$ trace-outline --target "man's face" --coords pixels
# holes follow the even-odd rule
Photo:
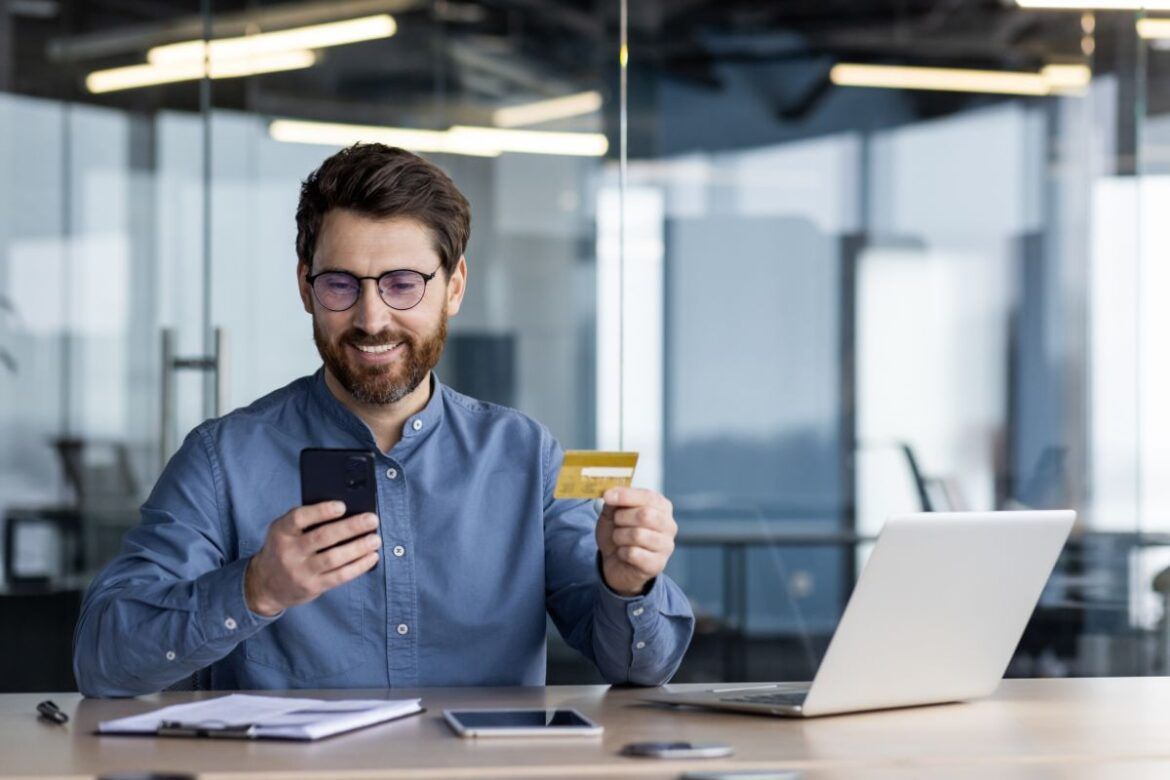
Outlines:
[[[363,404],[393,404],[414,391],[438,362],[445,341],[447,316],[458,313],[464,290],[467,266],[462,258],[449,281],[442,270],[427,284],[423,298],[414,308],[396,311],[384,303],[373,280],[362,281],[361,295],[351,308],[338,312],[328,310],[315,298],[303,264],[298,265],[299,288],[306,311],[313,315],[314,340],[327,370],[350,395]],[[377,219],[346,210],[334,210],[325,214],[310,274],[333,270],[374,277],[391,270],[410,269],[428,276],[442,266],[428,229],[418,221],[409,218]]]

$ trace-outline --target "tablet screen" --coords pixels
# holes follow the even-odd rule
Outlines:
[[[450,712],[451,717],[459,721],[463,728],[479,730],[501,729],[582,728],[594,728],[595,726],[575,711],[560,709],[534,709],[532,710],[456,710]]]

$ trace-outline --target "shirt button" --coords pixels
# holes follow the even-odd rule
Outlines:
[[[233,618],[229,617],[224,621],[224,625],[228,630],[232,630],[234,631],[237,627],[237,622]]]
[[[644,607],[638,607],[633,610],[631,614],[635,617],[641,616],[644,612]]]
[[[399,635],[406,635],[409,631],[409,627],[405,624],[399,624],[396,629]]]
[[[168,661],[173,661],[176,657],[174,650],[166,652],[165,656]]]
[[[404,547],[400,545],[396,545],[392,551],[395,557],[403,557],[406,551]]]
[[[385,472],[388,479],[394,480],[398,475],[398,471],[394,468],[390,468]]]
[[[423,427],[423,422],[419,419],[415,419],[412,424],[413,430],[418,431]]]
[[[644,641],[640,641],[636,643],[635,648],[641,650],[639,649],[644,649],[646,644]]]

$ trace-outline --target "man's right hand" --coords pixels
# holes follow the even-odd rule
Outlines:
[[[331,501],[295,508],[269,525],[264,545],[252,558],[246,568],[244,584],[247,606],[255,613],[270,617],[289,607],[310,601],[327,591],[359,576],[375,566],[379,557],[380,537],[375,532],[379,520],[375,514],[363,514],[341,520],[346,508],[342,502]],[[323,524],[309,532],[304,529]]]

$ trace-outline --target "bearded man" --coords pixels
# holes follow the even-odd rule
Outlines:
[[[472,399],[440,383],[434,372],[447,334],[447,318],[458,314],[467,287],[470,204],[444,172],[415,154],[378,144],[358,144],[330,157],[303,182],[296,217],[297,283],[323,365],[317,372],[193,430],[163,472],[117,556],[96,578],[86,594],[74,641],[74,671],[81,691],[88,696],[134,696],[193,681],[210,689],[379,688],[476,685],[542,685],[545,678],[546,613],[568,643],[590,659],[608,682],[659,685],[674,675],[690,640],[694,621],[688,600],[664,572],[677,530],[670,502],[656,491],[611,488],[599,516],[591,502],[552,497],[564,451],[545,427],[517,411]],[[299,506],[299,453],[309,447],[365,449],[376,457],[378,513],[349,516],[339,502]]]

